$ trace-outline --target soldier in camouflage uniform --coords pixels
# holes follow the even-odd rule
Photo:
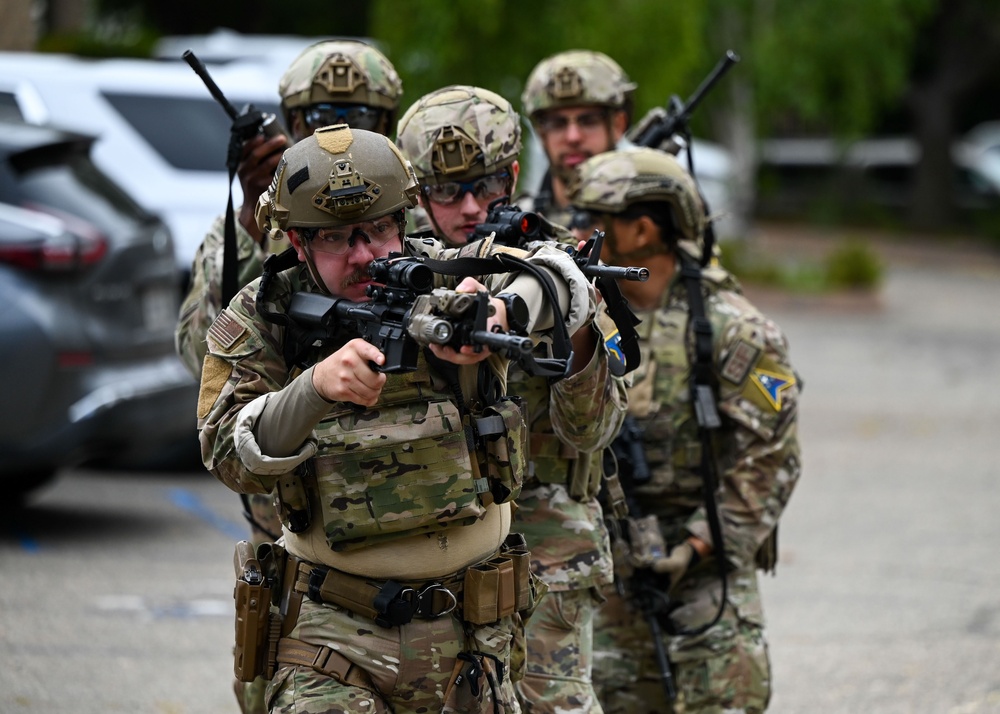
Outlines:
[[[285,152],[269,192],[261,196],[257,213],[260,230],[289,238],[294,267],[255,281],[241,291],[210,327],[199,402],[199,427],[205,465],[236,492],[274,493],[282,516],[283,548],[257,549],[258,558],[288,556],[281,591],[281,627],[274,654],[277,667],[266,694],[270,712],[519,712],[510,676],[511,649],[521,610],[532,605],[526,553],[511,545],[511,499],[517,496],[525,464],[526,430],[519,400],[502,396],[508,360],[495,353],[433,345],[420,354],[416,371],[388,374],[370,368],[386,358],[372,343],[346,335],[307,344],[305,354],[286,357],[290,328],[280,324],[296,292],[319,293],[365,302],[371,261],[397,251],[443,258],[453,257],[433,239],[403,240],[404,211],[416,203],[417,182],[408,163],[385,136],[340,125],[320,129]],[[560,295],[556,315],[572,334],[592,319],[592,290],[564,252],[541,247],[526,257],[549,273]],[[543,340],[552,326],[552,313],[532,275],[511,273],[487,277],[495,311],[489,326],[508,328],[507,306],[514,296],[530,305],[523,331]],[[468,246],[464,254],[482,256],[492,251],[489,240]],[[467,277],[455,288],[462,293],[486,288]],[[498,478],[511,486],[507,491],[495,487]]]
[[[548,585],[548,592],[525,626],[528,654],[524,678],[516,684],[523,709],[529,712],[591,713],[601,711],[591,681],[592,622],[602,587],[610,583],[613,575],[610,545],[597,496],[602,474],[601,452],[619,430],[624,413],[625,383],[611,374],[608,359],[615,360],[594,327],[574,336],[574,375],[556,383],[530,375],[515,365],[509,371],[508,390],[524,398],[528,408],[530,473],[517,503],[516,524],[525,536],[532,555],[532,569]],[[519,170],[520,120],[508,101],[488,90],[465,86],[449,86],[422,97],[402,116],[396,141],[413,164],[421,189],[421,198],[442,240],[452,245],[465,245],[474,226],[485,221],[489,201],[512,193]]]
[[[704,268],[700,282],[706,316],[711,325],[712,364],[722,425],[713,443],[720,487],[716,495],[728,570],[725,607],[718,622],[700,634],[664,635],[663,642],[672,664],[679,697],[671,706],[664,694],[649,627],[630,602],[612,593],[598,618],[595,675],[605,712],[648,712],[755,713],[766,710],[772,688],[756,569],[772,569],[776,558],[774,530],[801,472],[797,427],[799,381],[790,363],[786,339],[777,325],[760,313],[741,293],[736,280],[719,266]],[[634,489],[646,516],[655,515],[665,546],[651,564],[662,594],[670,599],[669,614],[659,618],[665,631],[695,631],[716,616],[723,590],[702,492],[701,441],[690,394],[693,353],[688,292],[679,268],[700,262],[705,216],[694,181],[672,156],[656,150],[634,148],[607,153],[584,162],[571,200],[607,232],[603,258],[612,265],[646,265],[652,275],[647,283],[622,283],[621,288],[641,318],[642,361],[629,392],[629,411],[641,427],[651,479]],[[626,571],[637,564],[632,554],[616,551],[616,567]]]
[[[300,141],[319,127],[339,123],[388,135],[394,127],[402,91],[401,80],[387,58],[374,47],[355,40],[321,41],[306,48],[284,73],[278,87],[284,119],[294,141]],[[206,349],[205,335],[209,326],[221,310],[221,287],[224,217],[219,215],[199,248],[193,263],[190,289],[182,304],[175,336],[177,351],[191,373],[199,378]],[[281,155],[288,145],[288,139],[280,136],[267,139],[260,134],[246,142],[237,172],[245,197],[236,226],[239,264],[238,279],[241,287],[260,275],[263,261],[270,252],[255,221],[256,198],[268,189]]]
[[[293,141],[300,141],[319,127],[340,121],[353,127],[388,134],[394,127],[402,91],[402,83],[395,70],[384,55],[372,46],[356,40],[336,40],[316,43],[308,47],[293,61],[280,80],[278,88],[283,116]],[[181,306],[175,334],[175,347],[186,367],[196,378],[200,378],[203,360],[207,349],[205,338],[208,329],[222,308],[222,272],[224,249],[225,215],[219,215],[194,257],[189,290]],[[261,275],[264,259],[272,252],[280,252],[287,244],[267,245],[255,220],[256,197],[267,190],[288,140],[280,136],[268,139],[259,134],[247,141],[237,171],[245,199],[235,223],[237,247],[237,284],[242,287]],[[257,544],[274,540],[280,532],[280,525],[269,495],[255,494],[248,498],[253,542]],[[264,681],[251,684],[236,683],[236,693],[244,714],[263,714]]]
[[[616,62],[602,53],[585,50],[571,50],[554,55],[540,62],[529,75],[522,96],[523,111],[528,115],[549,161],[549,168],[529,204],[529,197],[518,197],[517,204],[523,208],[536,211],[555,223],[574,228],[574,215],[567,195],[578,167],[586,158],[614,149],[623,138],[631,120],[635,85]]]

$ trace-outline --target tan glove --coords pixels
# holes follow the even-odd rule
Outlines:
[[[656,573],[669,575],[671,588],[675,587],[692,563],[697,563],[700,558],[692,543],[686,540],[680,544],[672,548],[667,556],[653,562],[652,569]]]

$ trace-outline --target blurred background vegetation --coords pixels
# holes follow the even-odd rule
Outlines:
[[[864,136],[909,135],[920,148],[904,218],[893,218],[910,229],[941,234],[962,227],[951,192],[952,142],[975,124],[1000,118],[1000,2],[993,0],[637,0],[425,0],[382,0],[333,4],[316,0],[276,3],[257,0],[172,1],[146,0],[0,0],[6,18],[27,7],[36,31],[32,49],[95,55],[147,56],[159,36],[207,33],[223,26],[244,33],[366,37],[377,42],[404,78],[404,107],[428,91],[453,83],[477,84],[498,91],[519,107],[524,81],[535,64],[550,53],[575,48],[597,49],[616,59],[637,84],[636,116],[676,95],[686,99],[729,48],[742,59],[696,113],[692,126],[695,135],[722,144],[732,156],[734,209],[751,216],[760,190],[771,185],[759,172],[761,139],[826,136],[841,146]],[[1000,220],[992,214],[972,227],[1000,243]],[[820,204],[813,212],[826,221],[846,220],[849,216]],[[0,45],[13,48],[0,30]],[[856,272],[869,270],[862,258]]]

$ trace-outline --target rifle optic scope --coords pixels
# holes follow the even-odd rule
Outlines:
[[[407,260],[392,260],[388,258],[378,258],[372,262],[369,268],[369,274],[374,281],[382,283],[387,286],[401,288],[419,293],[425,293],[432,290],[434,282],[434,272],[427,266],[421,263]]]

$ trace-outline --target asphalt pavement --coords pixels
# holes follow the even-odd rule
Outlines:
[[[886,281],[878,294],[804,298],[750,290],[764,309],[778,320],[790,338],[792,358],[805,383],[800,410],[804,473],[780,525],[778,575],[764,578],[763,590],[773,665],[774,697],[770,711],[778,714],[821,713],[936,714],[981,714],[1000,711],[1000,465],[1000,253],[957,243],[946,249],[917,239],[873,241],[887,268]],[[776,231],[759,237],[760,246],[778,256],[830,250],[827,240]]]
[[[874,242],[887,265],[886,284],[875,294],[803,297],[750,288],[749,295],[785,329],[793,360],[805,386],[800,408],[804,473],[780,525],[778,575],[763,579],[774,678],[773,714],[985,714],[1000,711],[1000,478],[1000,251],[932,247],[916,240]],[[0,713],[86,714],[104,712],[179,714],[237,711],[230,691],[232,627],[232,544],[246,532],[237,498],[204,473],[110,473],[76,470],[67,472],[20,513],[0,520]],[[753,249],[785,256],[817,255],[832,248],[831,239],[769,229],[754,238]]]

